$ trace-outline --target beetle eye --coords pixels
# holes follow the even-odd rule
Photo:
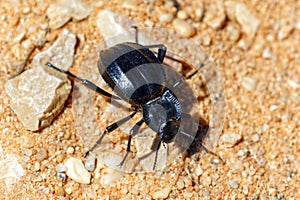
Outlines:
[[[174,138],[178,131],[179,127],[179,121],[177,120],[170,119],[167,121],[160,125],[159,129],[159,133],[161,140],[162,141],[168,143]]]

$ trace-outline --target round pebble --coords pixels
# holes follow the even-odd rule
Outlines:
[[[96,158],[92,156],[90,156],[85,162],[85,168],[89,171],[91,172],[95,170],[96,164]]]
[[[36,157],[36,158],[38,161],[42,161],[47,158],[48,154],[47,155],[47,150],[43,148],[42,148],[37,152]]]
[[[91,175],[86,169],[83,164],[81,160],[77,158],[72,157],[68,159],[64,164],[66,166],[67,170],[66,172],[68,176],[76,182],[84,184],[88,184],[90,183]]]
[[[249,91],[254,91],[256,87],[257,83],[257,79],[249,76],[245,76],[242,80],[242,86]]]
[[[179,10],[177,14],[177,18],[180,19],[185,20],[186,18],[187,20],[189,16],[188,13],[184,10]]]
[[[55,189],[55,194],[59,196],[64,196],[65,195],[65,191],[63,187],[56,186]]]
[[[62,163],[61,163],[57,165],[56,168],[56,172],[65,172],[66,170],[66,166]]]
[[[194,27],[190,24],[184,20],[176,18],[177,19],[174,19],[172,23],[174,28],[176,32],[186,37],[192,37],[196,32]]]
[[[234,189],[237,189],[239,186],[238,182],[235,180],[231,180],[228,182],[230,187]]]
[[[156,199],[164,199],[168,197],[170,193],[171,189],[170,187],[162,187],[164,188],[160,190],[153,193],[153,198]]]
[[[33,137],[25,135],[24,135],[20,137],[19,140],[18,139],[20,145],[25,148],[31,148],[35,145],[35,141]]]
[[[60,155],[59,153],[56,157],[56,160],[59,164],[61,162],[65,159],[65,155],[60,153]]]
[[[72,147],[68,147],[66,151],[66,153],[70,155],[74,153],[75,149]]]
[[[163,22],[167,23],[172,21],[174,17],[175,16],[171,13],[163,13],[165,14],[161,14],[159,17],[160,22],[165,23]]]

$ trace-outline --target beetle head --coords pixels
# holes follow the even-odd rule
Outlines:
[[[172,118],[168,120],[160,125],[158,132],[159,135],[162,142],[169,143],[174,138],[178,131],[180,123],[180,121]]]

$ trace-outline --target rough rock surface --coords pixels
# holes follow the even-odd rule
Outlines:
[[[51,123],[54,118],[62,109],[71,89],[71,85],[69,80],[64,76],[54,76],[47,73],[43,67],[38,66],[30,69],[26,71],[20,75],[12,79],[8,80],[5,85],[6,93],[10,96],[11,100],[11,107],[17,115],[19,119],[26,128],[30,130],[35,131],[47,126]]]

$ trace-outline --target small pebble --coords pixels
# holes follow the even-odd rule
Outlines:
[[[264,49],[262,53],[262,57],[268,59],[272,58],[272,54],[270,48],[265,48],[267,49]]]
[[[253,77],[249,76],[245,76],[245,78],[244,76],[241,83],[243,87],[249,91],[254,91],[256,87],[257,83],[257,79]]]
[[[207,187],[211,185],[212,181],[212,178],[206,173],[205,173],[201,176],[200,181],[200,183]]]
[[[243,159],[245,159],[249,154],[250,153],[249,150],[245,149],[242,149],[238,151],[237,155]]]
[[[34,165],[34,169],[35,171],[39,171],[41,166],[39,162],[35,162]]]
[[[228,181],[230,188],[237,189],[239,186],[238,182],[235,180],[229,180],[229,183]]]
[[[202,175],[203,171],[200,165],[200,163],[195,170],[196,177],[197,176],[198,176]]]
[[[176,32],[184,36],[185,37],[192,37],[196,32],[194,27],[189,23],[181,19],[175,18],[177,19],[174,19],[172,23],[174,28]]]
[[[179,10],[177,13],[177,18],[180,19],[185,20],[189,18],[189,17],[188,13],[184,10]]]
[[[24,135],[22,136],[18,139],[19,144],[23,147],[26,148],[31,148],[35,145],[35,141],[33,137],[25,135]]]
[[[23,14],[28,14],[30,11],[30,7],[24,7],[22,11],[23,11]]]
[[[36,158],[38,161],[42,161],[48,157],[47,150],[43,148],[42,148],[37,152],[36,156]]]
[[[56,186],[55,189],[55,194],[59,196],[64,196],[65,195],[65,191],[63,187]]]
[[[61,163],[57,165],[56,168],[56,172],[65,172],[66,170],[66,166],[62,163]]]
[[[260,20],[252,13],[249,10],[244,3],[236,3],[235,8],[235,15],[236,19],[240,25],[241,25],[243,30],[248,36],[248,37],[252,39],[256,34],[260,25]]]
[[[68,147],[66,151],[66,153],[70,155],[74,153],[75,149],[72,147]]]
[[[242,188],[243,193],[246,195],[250,192],[249,191],[248,186],[244,185]]]
[[[133,9],[137,8],[138,0],[124,0],[122,5],[124,8]]]
[[[165,187],[160,190],[153,193],[152,197],[155,199],[163,199],[168,198],[169,195],[171,191],[171,188],[167,186],[168,187]]]
[[[233,147],[234,146],[239,142],[241,141],[242,137],[241,135],[233,132],[226,132],[228,133],[224,133],[221,137],[221,139],[225,145],[225,146],[229,147]]]
[[[255,159],[258,165],[263,166],[267,163],[267,161],[265,157],[264,156],[260,156]]]
[[[60,155],[59,153],[56,157],[56,160],[59,164],[61,162],[65,159],[65,155],[60,153]]]
[[[89,171],[91,172],[95,170],[96,164],[96,158],[92,156],[89,156],[87,160],[85,162],[85,168]]]
[[[202,39],[202,44],[205,46],[209,46],[211,43],[211,37],[207,35],[208,36],[204,36]]]
[[[167,23],[171,22],[174,18],[174,15],[171,13],[164,13],[159,16],[159,20],[161,23],[165,23],[163,22]]]
[[[258,134],[254,134],[252,137],[252,141],[254,142],[258,142],[260,140],[260,136]]]
[[[185,185],[183,180],[180,178],[178,179],[180,180],[178,180],[176,185],[179,190],[183,189]]]
[[[69,177],[75,181],[79,183],[85,184],[89,184],[90,183],[91,175],[86,169],[83,164],[81,160],[77,158],[72,157],[68,159],[64,164],[66,166],[67,170],[66,172]]]
[[[226,20],[226,16],[224,6],[222,1],[215,1],[215,3],[209,4],[206,6],[207,11],[206,12],[204,16],[204,21],[212,28],[216,30],[222,28]]]

